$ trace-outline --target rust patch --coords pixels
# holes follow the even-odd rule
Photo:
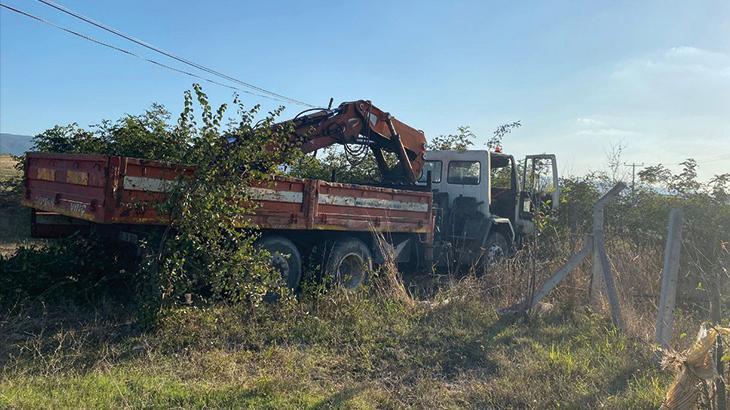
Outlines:
[[[51,182],[55,181],[55,171],[54,169],[46,168],[37,168],[36,173],[36,178],[40,180],[51,181]]]
[[[87,186],[88,184],[88,180],[89,176],[87,172],[68,170],[66,172],[66,182],[68,183]]]

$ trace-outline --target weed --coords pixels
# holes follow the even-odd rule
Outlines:
[[[603,405],[618,407],[626,403],[642,407],[657,406],[661,397],[657,393],[669,380],[652,365],[652,357],[644,345],[610,331],[610,323],[598,316],[553,314],[524,324],[501,320],[484,296],[483,279],[471,278],[439,292],[436,299],[449,302],[411,305],[395,299],[384,299],[375,286],[355,293],[333,290],[315,298],[306,293],[295,304],[265,304],[255,309],[243,305],[173,308],[163,311],[157,330],[143,332],[129,312],[69,310],[60,312],[19,310],[2,323],[2,363],[0,395],[8,406],[47,406],[51,403],[83,403],[88,406],[117,406],[339,407],[375,408],[386,407],[553,407],[557,405],[588,407]]]

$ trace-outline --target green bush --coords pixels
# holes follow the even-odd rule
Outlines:
[[[129,257],[121,251],[117,251],[105,241],[96,237],[86,238],[75,236],[51,243],[47,246],[20,246],[12,256],[0,258],[0,306],[7,307],[26,298],[36,298],[44,301],[86,304],[108,298],[124,301],[131,296],[138,278],[123,260]]]
[[[681,208],[685,216],[682,237],[683,241],[680,272],[681,301],[692,303],[700,302],[706,308],[708,299],[715,298],[707,290],[717,290],[726,298],[730,291],[727,266],[730,262],[730,200],[730,174],[719,175],[706,182],[698,181],[695,161],[688,159],[679,173],[673,173],[661,165],[648,168],[639,173],[639,182],[633,190],[626,190],[607,206],[605,213],[606,234],[608,245],[614,250],[629,249],[636,255],[645,255],[663,252],[666,239],[669,213],[672,208]],[[577,240],[584,232],[590,231],[592,223],[592,207],[603,192],[615,183],[607,174],[596,172],[583,177],[565,178],[561,181],[562,192],[561,209],[549,228],[561,231]],[[658,283],[659,270],[643,273],[650,276],[653,282]],[[639,289],[643,293],[649,293],[652,289]]]
[[[226,119],[227,105],[221,105],[215,112],[199,85],[194,84],[194,90],[185,92],[184,109],[176,123],[170,124],[170,115],[162,106],[154,105],[141,116],[125,116],[116,122],[104,121],[87,131],[75,124],[54,127],[36,136],[34,150],[63,153],[89,153],[128,156],[182,163],[195,169],[194,176],[179,178],[167,201],[158,208],[171,222],[162,233],[147,236],[141,245],[143,256],[136,273],[143,285],[135,291],[145,317],[153,318],[162,307],[177,304],[189,293],[197,302],[223,300],[257,305],[272,292],[282,292],[279,277],[268,265],[265,252],[255,249],[253,244],[257,237],[255,227],[241,215],[253,213],[255,206],[245,188],[257,183],[273,182],[273,176],[284,172],[281,164],[300,160],[301,156],[297,141],[291,141],[291,131],[287,125],[274,126],[282,108],[266,114],[256,123],[260,107],[246,108],[236,96],[233,101],[236,111],[234,118]],[[53,278],[72,277],[84,283],[104,275],[105,265],[95,254],[81,245],[76,249],[71,241],[43,250],[21,250],[5,263],[5,268],[20,272],[27,267],[49,264],[54,258],[70,259],[57,264],[49,274]],[[24,277],[19,273],[4,276],[20,294],[34,296],[47,285],[46,276],[32,274]],[[98,265],[86,277],[74,264]],[[196,114],[194,98],[200,110]]]

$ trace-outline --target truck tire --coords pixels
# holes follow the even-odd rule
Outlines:
[[[281,236],[268,236],[259,240],[256,244],[259,247],[265,249],[271,253],[271,263],[274,268],[281,273],[282,278],[290,289],[296,290],[300,283],[302,271],[302,262],[300,252],[294,243],[287,239]]]
[[[483,251],[486,264],[491,265],[500,261],[508,255],[509,249],[508,243],[504,236],[498,232],[492,232],[487,239]]]
[[[354,238],[350,238],[341,241],[335,242],[330,253],[325,266],[325,276],[333,279],[337,285],[349,290],[355,289],[362,285],[366,282],[369,271],[372,270],[372,253],[365,243],[360,240]]]

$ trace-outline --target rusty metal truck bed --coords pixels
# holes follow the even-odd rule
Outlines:
[[[42,213],[50,213],[101,224],[165,225],[166,221],[156,205],[161,204],[182,173],[192,175],[195,169],[164,162],[117,156],[73,154],[27,153],[25,172],[25,193],[23,204]],[[263,183],[248,188],[251,196],[259,205],[252,219],[261,229],[362,231],[375,230],[389,232],[417,233],[433,235],[432,196],[430,192],[415,191],[284,177],[276,177],[269,183]]]

